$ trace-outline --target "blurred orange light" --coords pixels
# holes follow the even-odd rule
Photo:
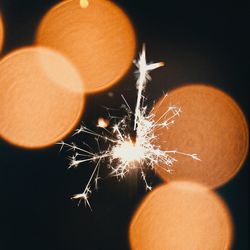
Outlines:
[[[213,87],[200,84],[196,85],[189,85],[178,88],[170,92],[167,98],[162,102],[159,100],[155,107],[154,111],[157,120],[163,114],[168,106],[173,104],[181,107],[182,111],[180,116],[172,127],[168,129],[163,129],[158,132],[159,139],[159,143],[163,149],[175,148],[179,151],[199,154],[198,155],[201,161],[194,161],[187,157],[183,157],[176,162],[174,168],[174,173],[170,175],[158,168],[158,172],[163,179],[167,181],[174,180],[191,180],[205,184],[211,187],[216,187],[225,183],[235,176],[241,167],[244,161],[248,151],[248,128],[246,120],[243,113],[233,99],[222,91]]]
[[[45,16],[41,22],[37,33],[36,40],[37,44],[48,46],[58,50],[71,59],[78,69],[81,74],[86,86],[86,92],[91,93],[101,91],[115,84],[127,71],[132,63],[135,53],[136,43],[135,32],[129,19],[123,10],[110,1],[104,0],[89,0],[87,8],[81,8],[79,4],[79,0],[68,0],[60,3],[51,9]]]
[[[77,124],[81,116],[84,105],[84,91],[81,78],[77,71],[68,60],[58,53],[46,48],[38,47],[27,47],[15,51],[3,58],[0,62],[0,136],[7,141],[16,145],[27,148],[41,148],[52,144],[64,138]]]
[[[158,250],[162,249],[181,250],[225,250],[229,250],[232,242],[233,228],[230,213],[221,199],[213,192],[198,184],[186,182],[174,182],[160,187],[149,194],[136,212],[131,222],[129,233],[131,250]]]

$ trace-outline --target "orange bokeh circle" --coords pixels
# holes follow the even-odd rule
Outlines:
[[[3,45],[4,37],[4,28],[2,16],[0,11],[0,53],[1,53]]]
[[[131,222],[130,227],[129,234],[131,249],[134,250],[140,249],[147,250],[172,249],[179,250],[190,250],[197,249],[208,250],[212,249],[214,250],[229,249],[232,243],[233,233],[233,226],[231,216],[229,211],[220,197],[213,192],[204,187],[199,184],[188,182],[174,182],[160,187],[149,194],[137,210]]]
[[[246,157],[248,150],[248,126],[243,113],[233,99],[222,91],[213,87],[202,84],[194,84],[181,87],[170,91],[167,98],[158,100],[152,112],[155,114],[156,121],[163,114],[170,105],[176,105],[182,109],[182,113],[176,120],[174,125],[168,129],[162,129],[157,132],[158,139],[157,143],[164,149],[175,149],[182,152],[198,154],[201,161],[193,161],[190,157],[180,156],[176,156],[178,160],[174,165],[174,173],[168,174],[160,168],[156,170],[165,181],[178,180],[189,180],[199,182],[214,188],[219,186],[225,183],[235,176],[241,167]]]
[[[83,84],[79,73],[65,57],[57,52],[41,47],[26,47],[15,51],[3,58],[0,62],[0,136],[7,141],[15,145],[26,148],[40,148],[54,144],[65,137],[77,124],[82,114],[85,102]]]
[[[51,9],[45,16],[40,23],[36,37],[36,43],[50,47],[58,50],[66,56],[71,59],[81,74],[85,84],[85,92],[90,93],[101,91],[115,84],[127,72],[131,65],[135,54],[136,44],[136,39],[133,27],[128,17],[120,8],[110,1],[104,0],[90,0],[87,8],[81,8],[79,0],[68,0],[60,3]]]

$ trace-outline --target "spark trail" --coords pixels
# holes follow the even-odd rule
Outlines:
[[[77,146],[73,143],[69,144],[65,142],[60,143],[63,148],[65,146],[74,152],[69,164],[69,168],[76,167],[85,163],[90,162],[94,163],[93,171],[82,193],[73,196],[72,199],[79,199],[79,205],[82,200],[91,210],[89,199],[93,189],[97,189],[98,180],[100,179],[100,168],[105,161],[110,170],[110,175],[122,179],[131,171],[135,169],[139,170],[142,180],[144,181],[146,190],[151,190],[152,187],[147,183],[146,170],[155,170],[156,166],[161,166],[166,172],[171,173],[173,170],[173,166],[176,161],[177,154],[192,158],[194,160],[200,160],[196,154],[192,154],[176,151],[178,150],[162,150],[157,143],[158,138],[155,132],[161,129],[168,128],[175,123],[175,119],[179,117],[181,113],[181,108],[174,106],[167,107],[165,112],[156,122],[153,113],[148,111],[147,105],[144,105],[144,98],[143,94],[147,84],[151,79],[149,72],[165,65],[162,62],[147,64],[146,59],[146,53],[145,46],[143,46],[142,52],[135,64],[137,68],[136,74],[137,78],[136,87],[138,91],[135,111],[133,112],[124,97],[122,96],[126,106],[126,115],[113,125],[110,130],[102,126],[98,126],[103,129],[103,133],[98,133],[89,129],[83,125],[75,131],[74,136],[82,133],[89,134],[94,137],[99,145],[99,141],[102,140],[108,143],[108,147],[95,153],[87,146],[83,148]],[[135,138],[133,138],[129,132],[131,129],[131,121],[133,121],[133,129],[135,132]],[[166,94],[164,98],[168,98]]]

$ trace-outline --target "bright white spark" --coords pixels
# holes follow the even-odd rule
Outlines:
[[[176,119],[181,113],[181,108],[174,106],[168,107],[163,115],[155,122],[154,115],[147,110],[147,106],[143,104],[143,95],[147,82],[151,80],[149,72],[164,65],[163,63],[157,63],[147,64],[146,57],[145,47],[144,45],[138,61],[134,63],[138,69],[136,86],[138,91],[136,107],[134,113],[131,109],[124,97],[122,96],[125,102],[127,114],[117,123],[113,126],[111,132],[104,127],[100,126],[103,130],[103,134],[98,133],[89,129],[83,125],[75,131],[75,135],[82,133],[93,135],[99,145],[99,140],[101,139],[108,143],[107,148],[96,153],[89,149],[78,147],[74,144],[68,144],[64,142],[60,143],[62,146],[66,146],[75,152],[70,161],[69,167],[77,167],[81,164],[88,162],[93,162],[95,163],[93,172],[83,192],[72,197],[72,199],[79,199],[79,204],[83,200],[87,206],[91,207],[89,202],[89,198],[92,192],[92,186],[98,187],[99,173],[101,162],[106,161],[110,170],[110,175],[122,179],[133,169],[139,169],[142,178],[145,184],[146,190],[152,190],[146,179],[146,169],[155,170],[156,166],[161,166],[166,172],[171,173],[173,170],[173,164],[177,161],[176,156],[179,155],[190,157],[194,160],[200,160],[196,154],[183,153],[176,150],[162,150],[157,143],[158,138],[155,132],[160,129],[167,128],[174,124]],[[133,115],[134,119],[133,129],[135,132],[135,138],[132,138],[129,132]]]

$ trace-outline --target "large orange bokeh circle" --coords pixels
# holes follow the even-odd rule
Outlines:
[[[198,184],[186,182],[173,182],[169,184],[161,186],[148,195],[134,215],[130,225],[129,235],[131,248],[133,250],[157,250],[162,249],[185,250],[222,250],[220,249],[229,250],[231,245],[233,236],[233,228],[231,216],[223,201],[213,192]]]
[[[0,11],[0,53],[1,53],[3,45],[4,37],[4,29],[2,16]]]
[[[82,114],[85,100],[83,86],[81,78],[74,66],[62,55],[49,49],[40,47],[27,47],[15,51],[3,58],[0,62],[0,136],[7,141],[15,145],[26,148],[40,148],[51,145],[64,138],[77,124]]]
[[[110,1],[104,0],[90,0],[87,8],[81,8],[78,0],[68,0],[60,3],[51,9],[44,17],[39,26],[36,38],[36,43],[50,47],[58,50],[71,59],[78,69],[81,74],[85,84],[85,91],[91,93],[101,91],[115,84],[128,70],[132,63],[135,54],[136,44],[136,39],[134,30],[130,21],[126,14],[120,8]]]
[[[185,86],[172,90],[164,101],[159,100],[156,104],[152,112],[156,115],[156,121],[165,112],[167,107],[171,105],[176,105],[182,109],[182,113],[176,120],[174,125],[168,129],[162,129],[157,132],[158,139],[157,143],[164,149],[175,149],[182,152],[198,154],[201,161],[197,161],[185,156],[175,156],[178,160],[174,165],[174,173],[168,174],[160,168],[156,170],[165,181],[178,180],[191,180],[205,184],[213,188],[222,185],[234,177],[241,167],[246,157],[248,150],[248,128],[246,120],[242,112],[233,99],[222,91],[213,87],[201,84]]]

